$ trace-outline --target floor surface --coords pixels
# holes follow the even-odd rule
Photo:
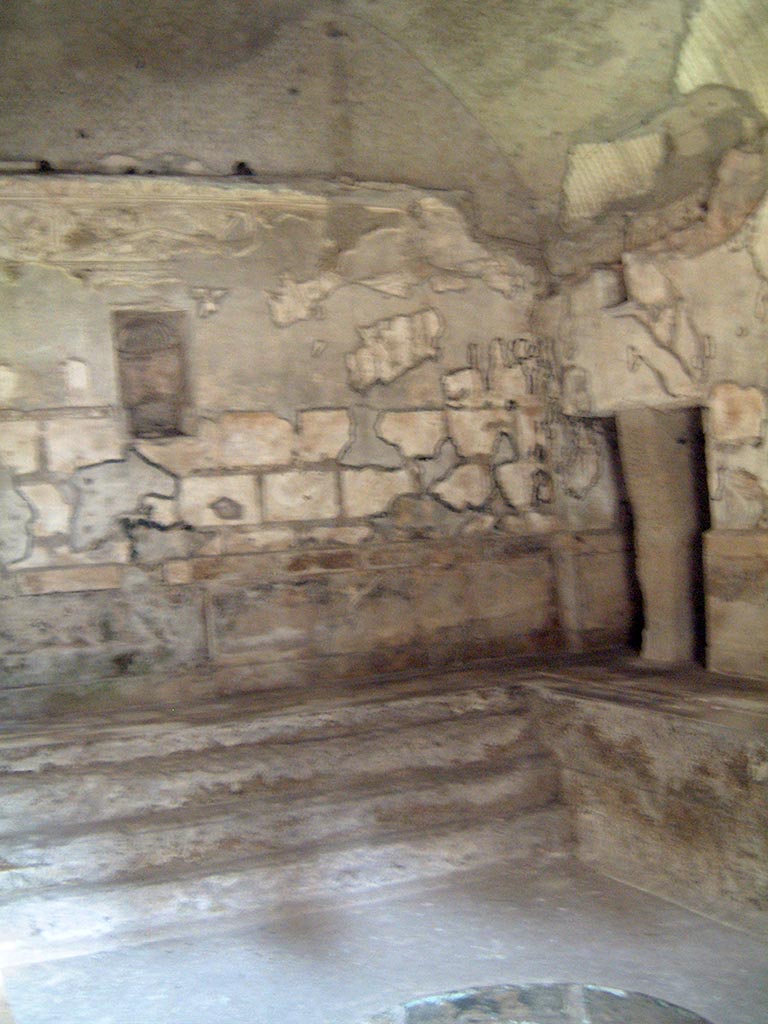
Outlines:
[[[5,975],[7,993],[17,1024],[357,1024],[368,1016],[418,996],[486,984],[539,982],[582,982],[649,994],[689,1008],[716,1024],[768,1024],[768,946],[762,941],[605,878],[562,857],[543,864],[456,874],[436,885],[390,890],[364,902],[304,906],[279,919],[243,922],[227,931],[202,925],[183,940],[164,941],[12,969]]]

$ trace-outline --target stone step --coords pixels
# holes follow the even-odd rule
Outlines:
[[[0,728],[0,771],[19,773],[89,764],[124,764],[130,760],[258,742],[317,738],[370,729],[396,729],[407,724],[447,719],[473,713],[528,713],[528,700],[521,686],[489,682],[488,673],[480,684],[476,673],[457,673],[433,679],[374,684],[357,689],[321,690],[317,696],[298,695],[293,691],[278,691],[205,702],[181,709],[171,708],[123,710],[110,717],[92,715],[71,718],[49,723],[12,723]]]
[[[543,758],[534,759],[498,773],[443,773],[443,777],[419,775],[394,791],[387,781],[336,794],[299,798],[277,793],[258,800],[238,800],[203,809],[193,807],[174,812],[121,820],[100,826],[80,827],[67,833],[52,829],[3,843],[3,855],[7,868],[0,873],[0,894],[51,885],[70,885],[85,881],[102,883],[140,877],[144,882],[163,869],[173,868],[181,872],[216,868],[241,859],[292,857],[301,849],[324,843],[334,847],[344,843],[379,842],[384,838],[455,825],[463,828],[553,804],[559,793],[559,777],[553,765]]]
[[[563,856],[569,848],[570,830],[565,812],[558,806],[516,815],[512,821],[493,820],[461,830],[455,827],[375,842],[367,841],[353,845],[302,847],[291,860],[244,862],[221,871],[201,869],[197,874],[180,875],[172,869],[148,884],[137,881],[101,886],[54,887],[34,893],[7,896],[0,900],[0,918],[4,922],[0,939],[0,960],[9,965],[103,948],[124,942],[184,935],[192,923],[205,921],[206,927],[250,915],[274,912],[291,902],[330,897],[360,897],[384,886],[443,876],[449,872],[495,863]]]
[[[254,796],[302,782],[306,794],[351,786],[379,776],[389,777],[396,786],[398,772],[417,769],[437,770],[463,766],[492,770],[542,751],[528,714],[513,712],[468,712],[437,720],[396,723],[382,715],[385,725],[368,718],[365,731],[338,728],[308,739],[291,733],[287,722],[280,738],[229,745],[221,744],[193,751],[185,749],[163,755],[139,757],[129,761],[89,764],[87,745],[82,748],[82,763],[65,768],[44,768],[27,772],[6,772],[0,779],[4,794],[0,809],[0,836],[23,832],[44,821],[47,827],[120,818],[216,801],[234,794]]]

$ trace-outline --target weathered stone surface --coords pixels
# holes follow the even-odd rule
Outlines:
[[[666,307],[671,305],[674,299],[674,290],[671,282],[664,272],[657,259],[647,253],[634,253],[628,252],[623,255],[624,277],[628,294],[631,299],[646,306]]]
[[[352,439],[338,459],[340,465],[353,468],[374,467],[385,469],[396,469],[402,466],[402,457],[397,447],[383,440],[376,431],[381,414],[377,410],[362,406],[351,406],[349,412],[352,422]]]
[[[587,278],[567,290],[568,311],[570,316],[578,316],[589,315],[600,309],[615,306],[625,300],[624,280],[618,271],[610,269],[598,269],[589,274]]]
[[[298,436],[294,445],[294,451],[297,457],[305,462],[319,462],[327,460],[336,459],[349,440],[350,432],[350,424],[349,415],[346,409],[320,409],[300,412],[298,423]]]
[[[105,462],[78,470],[73,476],[72,483],[77,495],[72,523],[71,541],[74,551],[95,546],[107,539],[115,531],[121,517],[132,516],[139,518],[151,515],[152,505],[142,508],[143,496],[156,495],[170,499],[176,495],[176,479],[162,469],[149,463],[135,452],[131,451],[125,460]]]
[[[290,549],[296,542],[296,534],[289,528],[263,527],[258,529],[240,530],[230,530],[223,534],[220,541],[220,549],[222,554],[246,554],[251,552],[268,551],[280,551]]]
[[[19,586],[22,593],[29,595],[36,595],[118,589],[123,581],[124,567],[115,565],[100,565],[87,567],[54,569],[34,572],[25,572],[19,575]]]
[[[707,586],[708,667],[719,672],[765,679],[768,675],[768,568],[768,530],[721,530],[709,530],[705,537],[705,559]]]
[[[390,383],[425,360],[437,358],[438,350],[437,343],[443,331],[443,323],[436,309],[429,308],[410,315],[401,315],[384,319],[357,329],[362,345],[346,357],[350,386],[364,392],[377,383]]]
[[[341,491],[344,514],[350,517],[360,517],[380,514],[386,511],[395,497],[415,490],[410,474],[404,470],[387,471],[376,469],[349,469],[341,471]]]
[[[250,413],[229,413],[222,416],[218,423],[219,463],[222,468],[237,468],[253,466],[267,466],[290,464],[294,439],[292,423],[271,414],[254,412]]]
[[[185,476],[196,471],[207,470],[215,470],[219,465],[219,426],[217,422],[207,419],[200,419],[196,425],[196,433],[192,436],[175,437],[156,441],[138,440],[133,447],[149,461],[160,466],[178,476]]]
[[[410,412],[388,412],[383,414],[377,426],[378,432],[385,441],[397,445],[406,457],[433,457],[439,446],[446,436],[446,423],[443,411],[422,410]]]
[[[36,472],[39,465],[39,428],[36,421],[0,421],[0,460],[15,473],[23,474]]]
[[[183,520],[193,526],[207,527],[214,526],[255,524],[261,520],[258,509],[257,484],[253,477],[245,475],[217,475],[186,478],[181,481],[179,508]],[[216,507],[224,499],[232,504],[227,506],[228,514],[223,516],[217,512]]]
[[[0,559],[5,565],[23,560],[29,548],[28,526],[33,517],[33,510],[28,502],[13,486],[13,482],[10,472],[0,464]]]
[[[457,510],[482,507],[489,498],[491,489],[491,479],[489,470],[485,466],[473,465],[460,465],[444,480],[433,487],[432,491],[451,507]]]
[[[522,511],[529,509],[534,503],[535,495],[534,477],[539,468],[536,463],[524,462],[515,462],[500,465],[496,467],[494,473],[500,489],[506,501],[516,509]]]
[[[509,429],[512,419],[510,412],[500,409],[458,409],[448,408],[446,412],[449,432],[459,454],[465,457],[491,454],[496,443],[499,432]]]
[[[72,509],[57,487],[51,484],[39,483],[41,484],[29,484],[19,487],[20,492],[34,510],[34,520],[32,526],[32,533],[39,538],[68,532]]]
[[[332,472],[305,470],[266,474],[262,479],[264,502],[264,518],[269,521],[294,521],[335,518],[339,513],[336,474]]]
[[[299,537],[300,543],[334,546],[338,545],[345,546],[349,545],[355,546],[371,539],[373,535],[372,527],[365,525],[357,526],[317,526],[300,529]]]
[[[119,460],[122,456],[122,438],[116,423],[108,419],[61,418],[47,421],[44,426],[45,448],[48,467],[51,471],[68,475],[79,467],[93,465],[110,460]]]
[[[743,388],[731,383],[721,383],[714,387],[709,398],[710,426],[713,438],[717,443],[733,445],[758,444],[763,436],[765,428],[766,410],[764,394],[756,387]]]
[[[436,483],[444,478],[455,468],[459,461],[455,446],[450,440],[445,440],[434,458],[418,460],[417,466],[423,490],[428,490]]]

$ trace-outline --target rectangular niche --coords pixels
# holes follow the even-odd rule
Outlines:
[[[181,311],[156,311],[129,309],[112,311],[113,331],[117,356],[122,403],[127,412],[131,435],[138,438],[160,438],[183,434],[183,420],[188,401],[188,386],[186,376],[185,346],[187,334],[186,314]]]

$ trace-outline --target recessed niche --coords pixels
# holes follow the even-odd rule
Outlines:
[[[170,437],[183,433],[182,425],[188,394],[185,366],[186,314],[179,311],[118,310],[113,312],[113,327],[117,356],[122,403],[127,412],[131,435],[138,438],[155,438]]]

